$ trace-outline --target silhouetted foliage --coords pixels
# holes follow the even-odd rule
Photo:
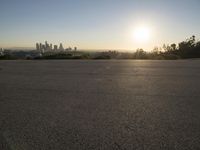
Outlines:
[[[195,36],[193,36],[188,39],[179,43],[177,48],[176,45],[177,44],[171,44],[170,49],[171,50],[164,53],[166,54],[175,55],[179,58],[199,58],[200,56],[200,48],[199,44],[200,45],[199,41],[196,41]]]
[[[5,60],[12,59],[10,55],[2,55],[1,57],[0,55],[0,60]]]
[[[143,49],[140,49],[136,50],[137,51],[133,54],[133,58],[136,59],[148,59],[148,56],[147,51],[146,53]]]

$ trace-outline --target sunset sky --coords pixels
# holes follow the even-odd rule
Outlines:
[[[54,44],[58,44],[62,42],[64,46],[76,46],[80,49],[111,49],[134,50],[137,48],[142,48],[146,50],[151,50],[155,46],[162,46],[163,43],[176,43],[195,34],[198,40],[200,37],[200,0],[0,0],[0,47],[34,47],[36,42],[43,42],[46,40]]]

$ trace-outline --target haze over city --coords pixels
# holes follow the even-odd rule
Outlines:
[[[46,40],[52,43],[58,44],[62,42],[64,47],[68,47],[69,45],[76,46],[80,49],[104,49],[127,50],[134,50],[138,48],[142,48],[145,50],[152,50],[156,46],[161,46],[165,43],[176,43],[183,40],[188,37],[195,35],[198,40],[200,36],[200,1],[198,0],[156,0],[152,1],[146,0],[101,0],[99,1],[89,0],[20,0],[14,1],[8,0],[1,0],[0,9],[0,16],[1,20],[0,27],[0,47],[6,48],[11,47],[35,47],[36,42],[40,43]]]

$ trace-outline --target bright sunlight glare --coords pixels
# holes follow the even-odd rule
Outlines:
[[[134,40],[138,42],[143,42],[141,43],[145,42],[148,42],[150,38],[151,34],[151,31],[149,27],[145,26],[138,26],[140,27],[136,27],[133,33],[134,39]]]

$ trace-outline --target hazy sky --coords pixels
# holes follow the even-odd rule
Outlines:
[[[55,44],[59,44],[59,42],[63,42],[64,46],[76,46],[82,49],[131,49],[142,48],[149,50],[155,46],[159,46],[166,43],[178,42],[194,34],[199,38],[200,36],[200,0],[0,0],[0,47],[34,47],[36,42],[43,42],[46,40]],[[139,43],[133,39],[133,32],[135,28],[140,26],[144,25],[151,29],[151,38],[146,42]]]

